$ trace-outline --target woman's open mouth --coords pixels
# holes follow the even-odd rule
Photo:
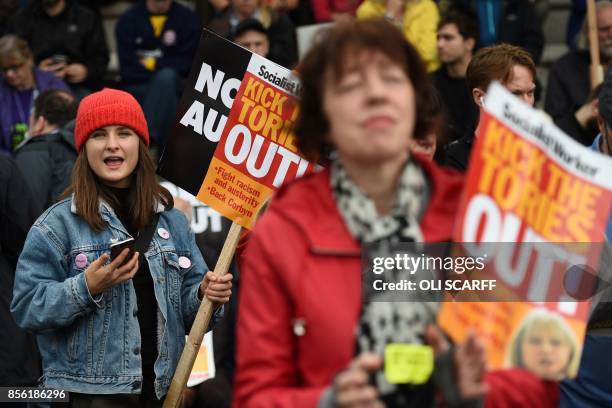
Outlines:
[[[104,164],[111,169],[116,169],[120,167],[124,161],[124,159],[116,156],[112,156],[104,159]]]

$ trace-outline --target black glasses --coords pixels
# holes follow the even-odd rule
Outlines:
[[[7,72],[12,71],[14,72],[18,70],[24,66],[26,62],[22,62],[22,63],[10,65],[11,66],[1,67],[0,66],[0,71],[4,74],[9,73]]]

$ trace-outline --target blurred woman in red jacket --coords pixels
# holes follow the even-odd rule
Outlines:
[[[302,92],[301,116],[297,122],[296,133],[301,152],[313,159],[333,151],[333,159],[326,170],[304,177],[281,188],[255,229],[243,257],[238,326],[235,402],[236,407],[270,407],[385,406],[377,388],[369,384],[368,375],[379,371],[382,365],[381,356],[369,353],[358,354],[356,333],[363,332],[364,302],[362,295],[361,253],[364,245],[383,242],[449,242],[462,184],[459,176],[441,169],[430,162],[410,154],[411,140],[428,134],[432,120],[423,110],[431,88],[425,68],[416,51],[391,24],[383,21],[366,21],[334,27],[306,57],[301,66]],[[484,355],[477,343],[472,341],[467,348],[458,348],[465,362],[457,380],[462,397],[483,397],[488,387],[483,383]],[[407,305],[414,317],[415,342],[422,342],[432,320],[427,304],[414,302]],[[410,388],[402,406],[430,407],[434,401],[433,384]],[[397,401],[383,400],[388,406],[399,405]]]

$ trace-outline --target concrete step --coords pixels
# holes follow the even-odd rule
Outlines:
[[[568,46],[564,43],[547,43],[544,48],[544,50],[540,65],[545,67],[549,67],[558,59],[562,56],[569,50]]]
[[[557,8],[550,8],[543,26],[543,30],[547,44],[552,44],[565,43],[566,38],[567,24],[570,13],[569,4],[567,7]]]

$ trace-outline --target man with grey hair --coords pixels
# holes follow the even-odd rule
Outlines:
[[[545,102],[545,111],[552,116],[555,123],[565,132],[579,142],[587,146],[591,144],[597,132],[595,102],[589,102],[590,87],[589,74],[590,57],[588,50],[579,49],[570,51],[554,63],[550,71]],[[605,0],[597,2],[597,23],[599,48],[601,61],[605,68],[612,60],[612,1]]]

